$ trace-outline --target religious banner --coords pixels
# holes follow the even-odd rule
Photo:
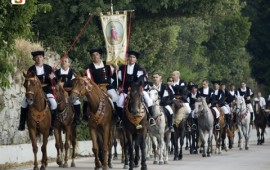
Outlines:
[[[125,65],[125,60],[127,44],[127,14],[126,10],[123,14],[115,13],[117,14],[110,15],[106,15],[100,14],[103,32],[105,39],[105,43],[107,52],[107,56],[106,63],[111,64],[116,64],[120,62]]]

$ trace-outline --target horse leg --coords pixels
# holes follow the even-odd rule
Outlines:
[[[244,133],[245,139],[245,149],[248,150],[249,148],[249,143],[250,129],[251,125],[248,123],[245,128],[245,132],[247,133]]]
[[[182,150],[184,142],[185,134],[185,130],[183,129],[181,129],[180,136],[180,152],[178,156],[178,160],[182,160],[183,157]]]
[[[61,146],[62,144],[61,135],[59,131],[59,128],[56,127],[54,132],[55,136],[55,143],[56,141],[55,145],[57,152],[57,158],[56,163],[60,166],[58,167],[62,167],[63,161],[62,163],[62,159],[61,155],[62,157],[61,150],[62,149]]]
[[[238,145],[238,146],[241,151],[243,149],[242,142],[242,132],[243,134],[241,125],[238,125],[238,131],[239,129],[238,136],[239,136]]]
[[[117,141],[115,136],[114,135],[113,140],[114,154],[114,155],[113,159],[116,160],[118,159],[117,146]]]
[[[99,159],[98,151],[98,147],[97,136],[96,131],[97,130],[90,128],[89,129],[91,136],[93,146],[92,150],[95,156],[95,170],[99,169],[100,167],[101,169],[101,163]]]
[[[69,143],[71,131],[71,127],[70,126],[66,128],[65,143],[64,147],[65,145],[65,155],[63,167],[66,168],[68,167],[68,163],[69,151]]]
[[[103,127],[104,131],[103,136],[103,154],[104,158],[103,163],[103,170],[107,170],[108,168],[108,151],[109,147],[111,150],[111,142],[109,141],[111,136],[110,130],[111,126],[110,122],[109,124],[107,124]]]
[[[261,143],[260,136],[260,132],[258,126],[256,126],[257,138],[257,145],[260,145]]]
[[[177,129],[174,134],[174,160],[179,160],[178,153],[178,143],[179,133],[178,129]]]
[[[189,148],[189,132],[187,132],[185,136],[186,140],[185,150],[188,150]]]
[[[137,141],[135,143],[135,151],[134,166],[135,168],[139,167],[139,166],[140,152],[139,154],[140,147],[138,141],[139,143],[138,139],[139,139],[137,136]]]
[[[34,166],[33,170],[39,170],[38,166],[37,157],[37,153],[38,149],[36,139],[36,130],[34,129],[30,129],[29,127],[29,135],[32,143],[32,147],[34,155]]]
[[[159,148],[159,165],[163,165],[164,163],[163,157],[164,147],[164,135],[160,135],[160,138],[158,138]]]
[[[153,151],[154,155],[154,159],[153,164],[157,164],[157,141],[154,136],[151,136],[152,146]]]
[[[147,170],[146,160],[146,156],[145,143],[146,135],[147,133],[145,128],[144,131],[142,135],[140,135],[140,141],[141,157],[141,170]]]
[[[132,134],[128,132],[127,133],[128,146],[129,150],[129,170],[133,170],[134,165],[134,161],[133,163],[134,159],[133,146]]]
[[[265,130],[264,126],[261,131],[261,143],[263,144],[265,141],[264,136]]]
[[[208,144],[207,153],[207,157],[210,157],[211,156],[212,148],[212,133],[211,130],[208,134]]]
[[[40,168],[40,170],[45,170],[45,169],[47,166],[47,146],[49,134],[49,129],[43,133],[43,143],[41,148],[42,154],[42,162],[41,162],[42,164]]]
[[[72,158],[71,167],[76,167],[74,159],[75,159],[76,153],[76,147],[77,143],[76,138],[77,140],[77,134],[76,125],[74,125],[71,130],[71,137],[72,151]]]

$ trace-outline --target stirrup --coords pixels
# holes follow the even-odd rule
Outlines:
[[[220,129],[220,127],[217,123],[215,126],[215,130],[219,131]]]
[[[149,125],[151,126],[156,125],[156,123],[154,119],[153,118],[149,118]]]
[[[192,124],[192,130],[197,130],[197,125],[196,124]]]

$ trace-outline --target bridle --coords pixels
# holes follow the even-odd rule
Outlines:
[[[93,87],[94,86],[90,83],[88,78],[84,77],[78,77],[80,78],[75,78],[73,81],[77,79],[77,80],[81,81],[82,79],[84,82],[84,86],[85,84],[84,88],[83,88],[79,90],[72,88],[71,92],[76,94],[80,96],[83,96],[84,95],[83,92],[85,89],[87,93],[90,93],[92,91]]]

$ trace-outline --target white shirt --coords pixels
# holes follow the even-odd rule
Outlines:
[[[209,93],[209,87],[205,88],[203,88],[203,94],[208,95]]]
[[[134,68],[135,64],[131,64],[133,65],[127,65],[127,74],[132,75],[134,71]],[[117,75],[120,81],[121,80],[122,82],[122,73],[120,69],[117,74]],[[138,70],[137,73],[137,78],[141,76],[142,74],[143,76],[143,71]]]
[[[43,75],[44,73],[44,67],[43,66],[39,67],[40,66],[34,66],[36,67],[37,75]]]
[[[261,107],[261,108],[265,108],[266,104],[264,97],[258,97],[260,98],[257,97],[253,99],[255,100],[253,101],[259,101],[259,103]]]
[[[70,68],[69,68],[66,70],[65,70],[61,68],[60,69],[60,75],[68,75]],[[73,74],[71,80],[73,80],[75,78]]]
[[[153,84],[153,87],[156,88],[160,93],[161,87],[161,83],[158,85]],[[165,88],[164,93],[162,97],[166,97],[170,95],[169,94],[167,90]]]

